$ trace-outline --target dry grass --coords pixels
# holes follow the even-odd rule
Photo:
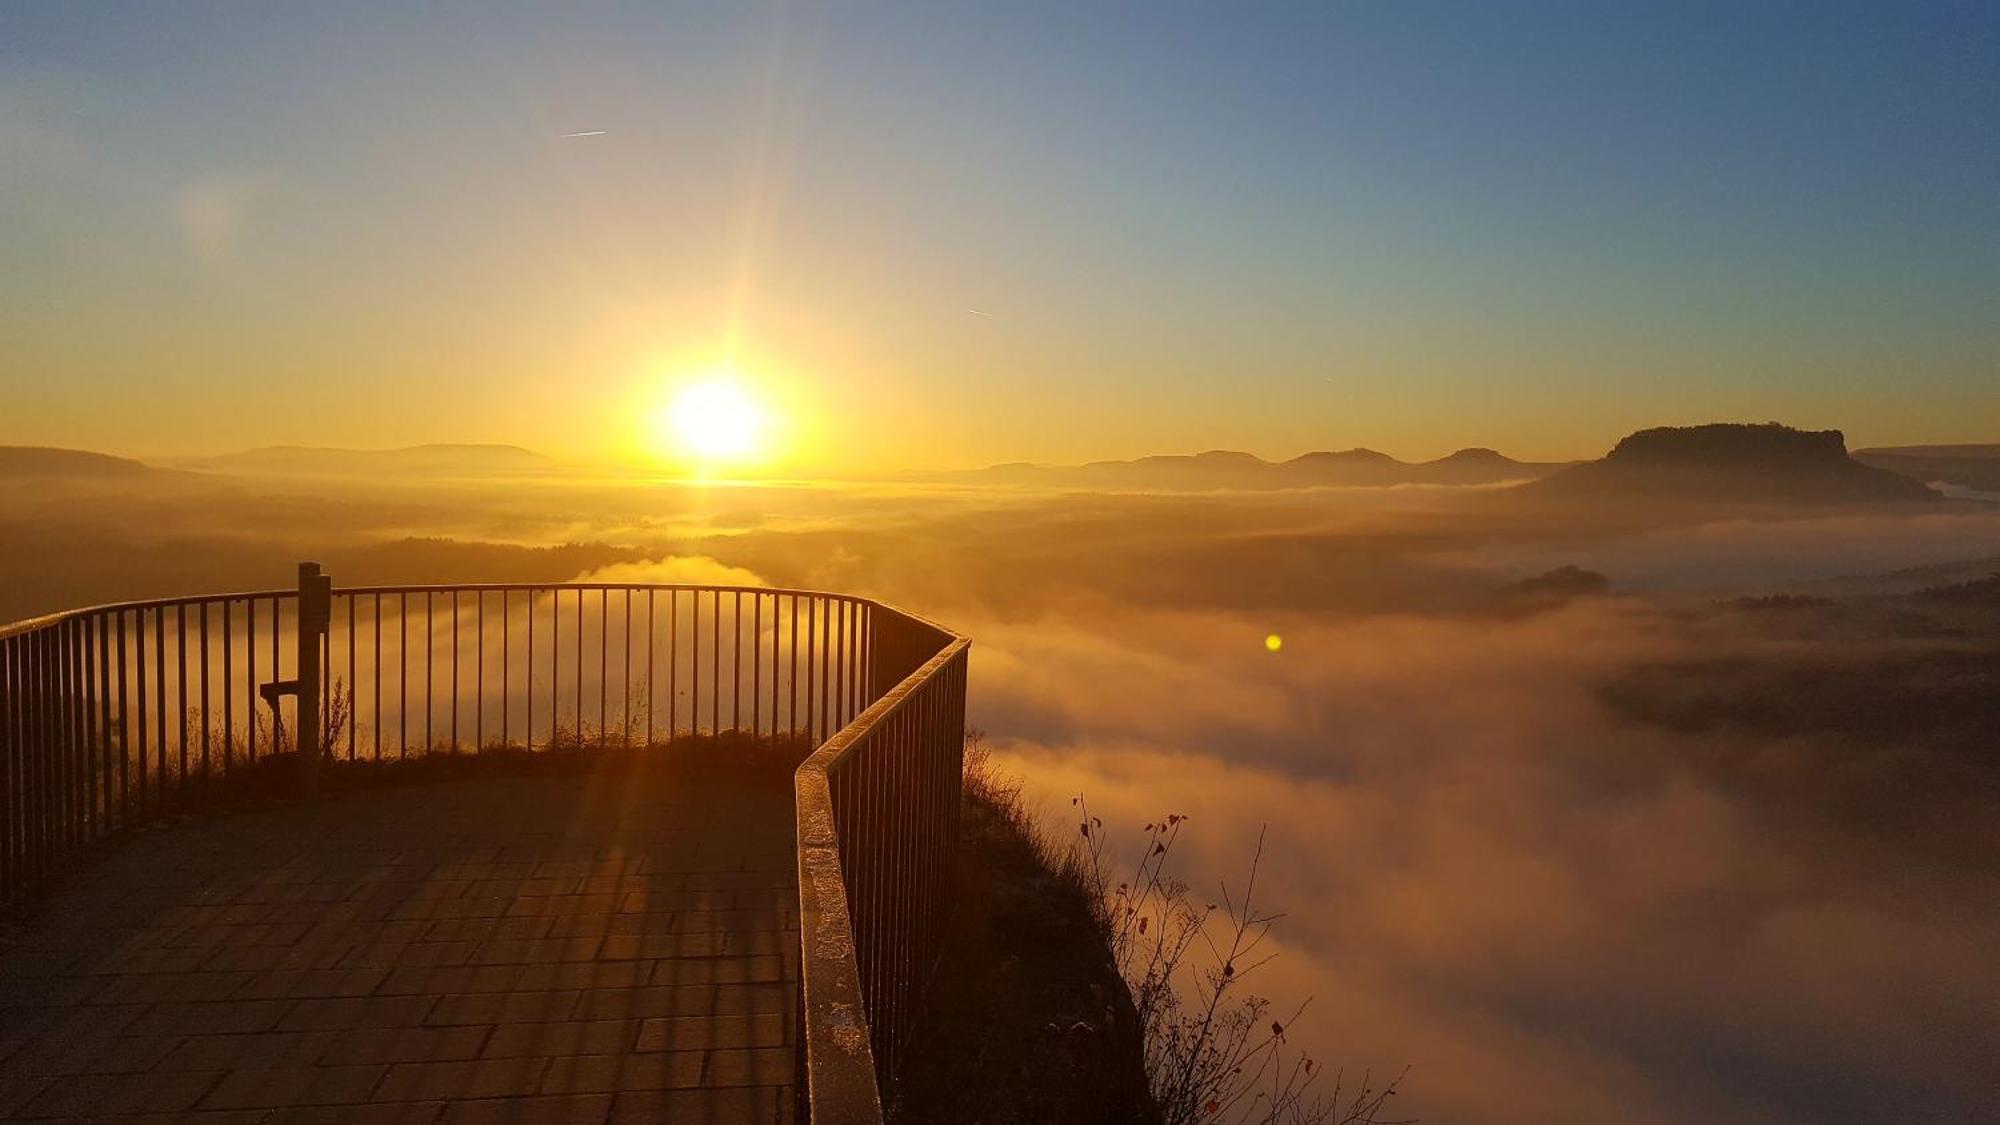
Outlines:
[[[1109,1122],[1158,1123],[1147,1090],[1138,1020],[1100,934],[1096,912],[1080,879],[1059,869],[1065,849],[1051,844],[1021,802],[1019,783],[997,775],[977,738],[969,740],[954,885],[955,905],[921,1016],[893,1092],[892,1117],[902,1121],[979,1122],[985,1125],[1098,1125]]]
[[[1141,1031],[1146,1078],[1157,1119],[1172,1125],[1225,1122],[1235,1125],[1406,1125],[1409,1120],[1386,1117],[1405,1075],[1378,1084],[1365,1072],[1356,1084],[1339,1071],[1328,1077],[1318,1062],[1292,1046],[1287,1033],[1311,1005],[1308,997],[1279,1009],[1247,988],[1251,977],[1272,958],[1265,945],[1282,915],[1259,905],[1257,879],[1264,851],[1261,835],[1239,891],[1222,884],[1216,904],[1197,899],[1186,884],[1170,875],[1170,862],[1188,817],[1173,812],[1143,826],[1143,846],[1129,876],[1113,874],[1108,830],[1081,795],[1074,798],[1076,833],[1057,840],[1034,821],[1021,800],[1021,782],[996,773],[980,731],[967,733],[966,788],[969,799],[989,804],[1029,841],[1040,866],[1089,904],[1097,931],[1126,989]]]

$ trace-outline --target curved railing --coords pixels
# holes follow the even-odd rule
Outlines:
[[[796,775],[801,913],[800,1109],[828,1122],[878,1118],[924,976],[936,955],[957,821],[967,641],[869,599],[806,590],[661,584],[488,584],[332,588],[306,567],[299,588],[91,606],[0,628],[0,900],[20,900],[70,854],[129,827],[229,801],[239,778],[300,766],[287,783],[313,784],[320,761],[381,761],[440,751],[657,746],[692,737],[783,742],[814,750]]]

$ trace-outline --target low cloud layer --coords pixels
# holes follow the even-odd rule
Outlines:
[[[974,719],[992,731],[1002,759],[1055,814],[1078,791],[1127,836],[1165,810],[1194,817],[1184,871],[1199,888],[1241,878],[1260,825],[1270,829],[1265,882],[1286,950],[1262,982],[1281,996],[1316,998],[1301,1033],[1327,1064],[1392,1072],[1412,1066],[1400,1108],[1434,1121],[1949,1120],[1996,1110],[1988,1064],[1999,1044],[2000,975],[1987,952],[2000,940],[2000,897],[1990,870],[1947,871],[1847,825],[1791,817],[1711,767],[1718,758],[1763,771],[1826,757],[1730,733],[1693,737],[1633,723],[1605,708],[1595,685],[1626,663],[1680,656],[1689,636],[1643,603],[1608,601],[1512,622],[1403,618],[1345,621],[1138,612],[1098,620],[976,626]],[[1286,636],[1276,656],[1257,643],[1272,628]]]

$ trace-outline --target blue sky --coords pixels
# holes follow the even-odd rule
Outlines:
[[[1857,442],[2000,439],[2000,10],[1985,4],[1376,4],[1295,5],[422,5],[6,5],[0,17],[0,385],[10,401],[0,440],[175,450],[244,444],[213,420],[262,417],[268,441],[504,440],[588,453],[661,383],[729,356],[802,416],[800,448],[818,459],[926,464],[1095,457],[1226,445],[1273,455],[1362,444],[1414,457],[1482,443],[1527,456],[1587,456],[1638,425],[1734,418],[1844,427]]]

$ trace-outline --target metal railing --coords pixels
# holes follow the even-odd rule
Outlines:
[[[19,901],[74,852],[136,825],[230,801],[236,779],[299,764],[298,784],[314,785],[320,760],[380,761],[438,752],[656,746],[699,734],[789,740],[816,749],[796,774],[801,889],[801,1107],[825,1120],[863,1120],[879,1112],[942,928],[957,824],[967,641],[873,601],[829,593],[752,587],[601,584],[422,585],[334,589],[308,564],[296,589],[132,602],[67,611],[0,629],[0,901]]]
[[[282,619],[297,606],[293,590],[125,603],[61,613],[0,628],[0,837],[0,897],[12,901],[35,887],[66,855],[96,840],[164,813],[180,812],[214,797],[216,780],[254,766],[276,750],[276,731],[257,714],[259,679],[284,657]]]
[[[824,1121],[881,1120],[884,1091],[891,1089],[926,978],[937,957],[951,903],[961,792],[968,641],[898,613],[894,626],[881,630],[879,676],[907,668],[861,715],[813,753],[795,774],[802,958],[799,1112],[804,1119]]]

